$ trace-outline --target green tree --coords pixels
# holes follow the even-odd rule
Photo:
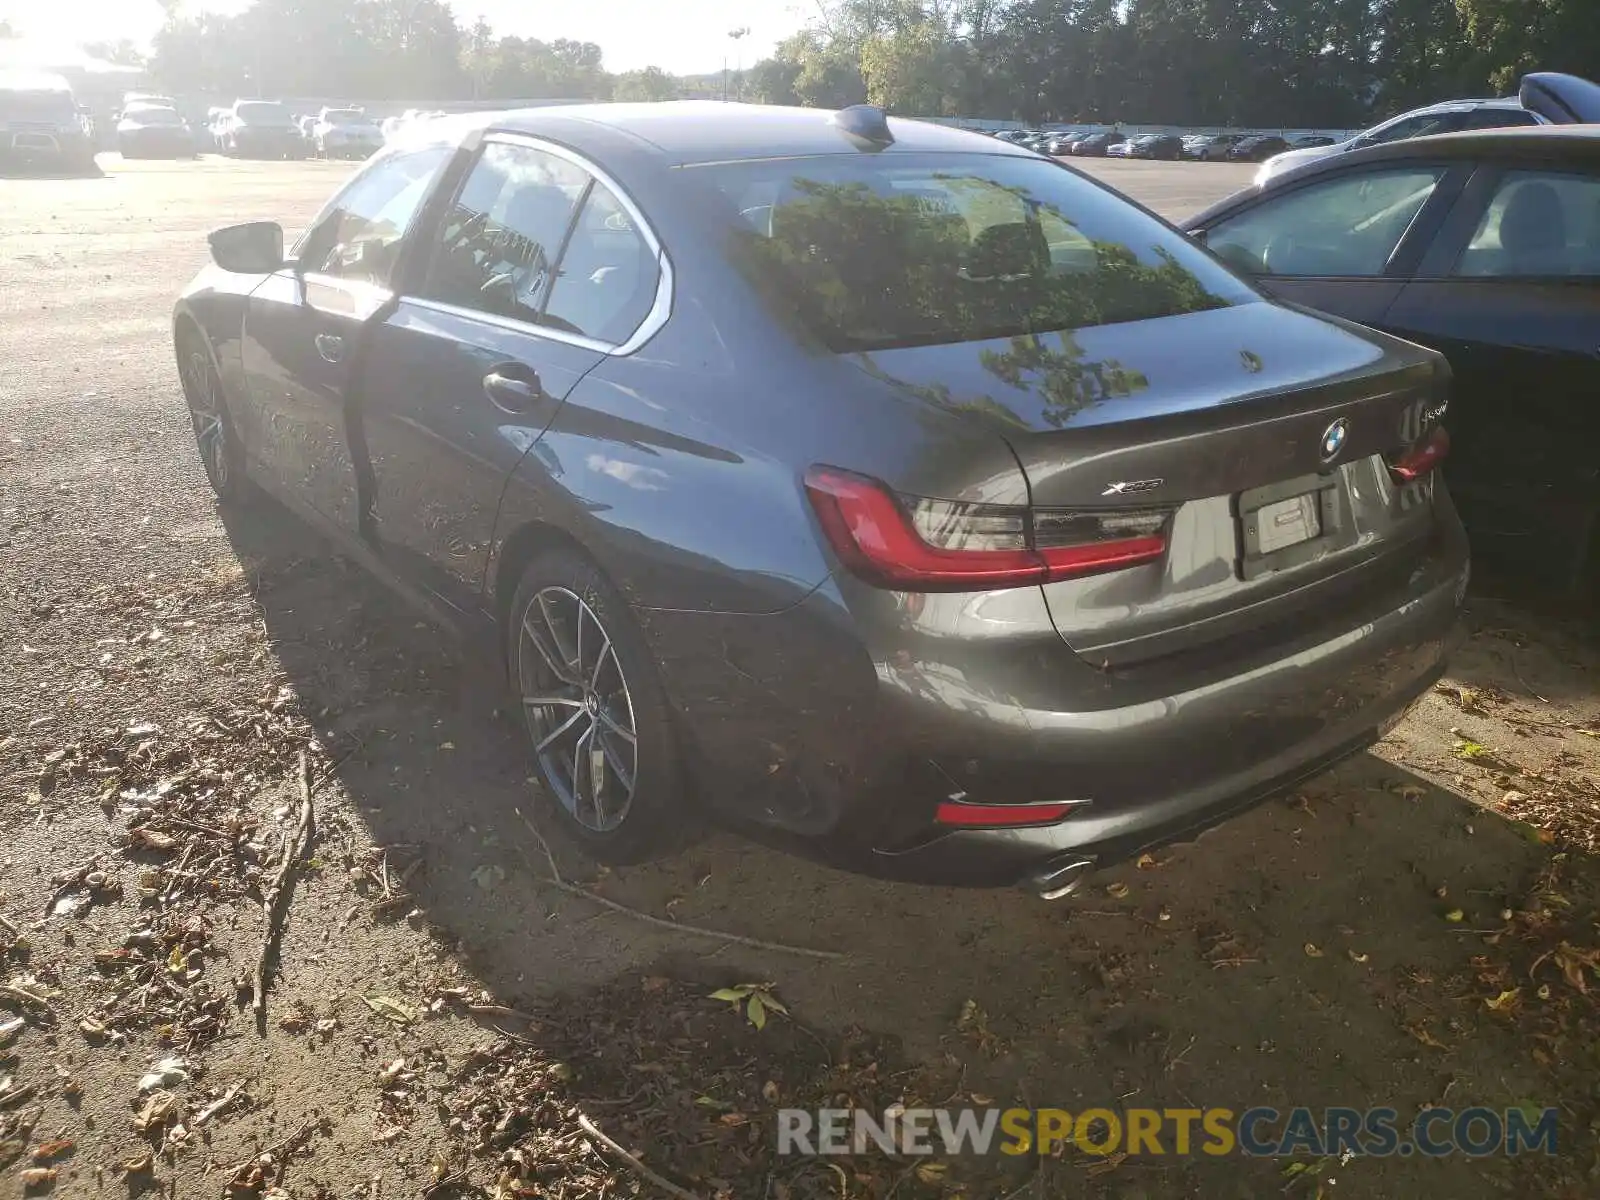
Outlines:
[[[674,77],[658,67],[651,66],[643,69],[617,75],[613,82],[613,99],[620,101],[663,101],[675,99],[679,96],[679,85]]]

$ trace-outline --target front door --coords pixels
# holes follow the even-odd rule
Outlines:
[[[391,281],[404,235],[451,152],[443,146],[382,158],[353,180],[305,235],[295,252],[294,265],[269,276],[251,296],[245,318],[241,352],[250,390],[241,407],[241,433],[256,477],[295,506],[310,510],[352,534],[361,527],[360,485],[348,435],[346,401],[370,322],[392,304]]]
[[[1549,171],[1510,171],[1476,179],[1445,234],[1385,317],[1385,328],[1445,352],[1453,368],[1452,404],[1445,422],[1453,441],[1445,473],[1469,531],[1476,557],[1548,587],[1577,586],[1596,549],[1596,514],[1600,507],[1600,456],[1593,450],[1600,435],[1600,175]]]

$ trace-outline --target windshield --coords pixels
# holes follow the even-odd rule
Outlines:
[[[287,111],[282,105],[275,102],[257,101],[241,103],[235,108],[235,113],[239,120],[247,124],[268,125],[286,125],[290,123]]]
[[[70,93],[56,90],[16,90],[0,88],[0,120],[72,121],[76,119],[76,106]]]
[[[731,203],[732,253],[741,270],[828,346],[840,352],[1007,337],[1154,318],[1254,301],[1257,294],[1175,231],[1090,180],[1033,157],[897,154],[746,161],[682,167]]]

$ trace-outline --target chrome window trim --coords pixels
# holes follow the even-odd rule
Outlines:
[[[674,294],[674,275],[670,257],[634,199],[606,172],[590,160],[568,148],[532,135],[492,130],[484,136],[484,145],[495,144],[526,147],[554,156],[582,170],[596,182],[607,188],[627,213],[655,258],[658,269],[658,285],[652,306],[634,331],[618,344],[410,294],[401,297],[408,305],[449,315],[478,320],[503,329],[587,349],[612,357],[629,356],[647,344],[671,317]]]

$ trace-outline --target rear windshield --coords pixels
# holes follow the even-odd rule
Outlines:
[[[289,124],[289,114],[283,106],[275,102],[246,102],[238,104],[235,111],[238,118],[248,124],[265,124],[284,125]]]
[[[344,109],[346,110],[331,110],[327,112],[325,117],[326,121],[332,124],[344,124],[365,123],[366,118],[363,113],[358,110]]]
[[[181,117],[174,109],[161,107],[137,107],[128,109],[124,114],[127,119],[140,123],[154,125],[177,125],[181,123]]]
[[[0,87],[0,119],[11,120],[70,121],[76,118],[76,106],[70,93],[56,90],[32,89],[11,89]]]
[[[841,352],[1008,337],[1169,316],[1254,301],[1258,295],[1175,231],[1104,188],[1045,160],[995,155],[921,155],[896,153],[727,162],[683,168],[731,200],[735,233],[732,252],[741,269],[827,345]]]

